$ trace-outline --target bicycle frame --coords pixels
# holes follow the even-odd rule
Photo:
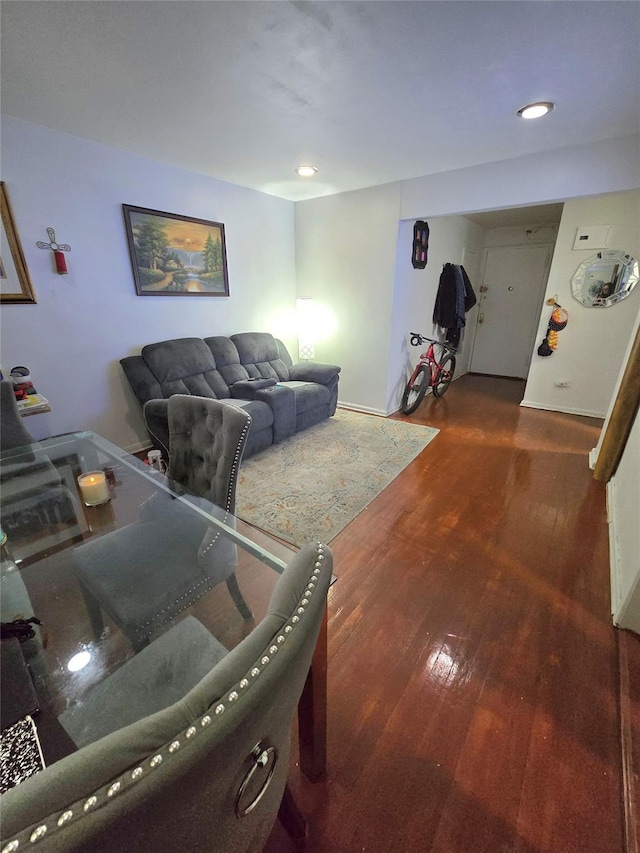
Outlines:
[[[443,349],[442,357],[451,351],[446,345],[439,342],[430,341],[427,350],[421,354],[409,381],[410,388],[412,387],[418,374],[423,366],[428,366],[430,373],[429,387],[433,387],[435,385],[440,373],[443,369],[435,353],[434,343],[438,343]]]

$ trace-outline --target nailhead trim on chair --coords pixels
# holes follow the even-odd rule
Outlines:
[[[249,672],[213,707],[198,720],[193,722],[185,731],[178,735],[146,761],[133,769],[129,769],[116,779],[102,787],[83,801],[78,801],[63,810],[58,817],[51,815],[46,822],[30,827],[3,846],[1,853],[13,853],[28,842],[35,845],[47,833],[51,834],[67,825],[72,821],[81,819],[85,813],[107,805],[109,801],[130,788],[149,773],[159,767],[181,748],[183,741],[193,740],[197,735],[199,726],[203,729],[207,728],[215,721],[211,715],[212,708],[214,716],[223,716],[228,704],[233,704],[239,697],[240,692],[247,689],[258,678],[263,670],[258,666],[253,666]],[[299,624],[300,616],[294,614],[259,659],[263,669],[294,629],[292,623]],[[299,614],[303,614],[315,587],[314,578],[320,574],[324,556],[322,543],[318,542],[316,559],[311,577],[295,611]]]
[[[191,596],[195,590],[204,589],[212,589],[214,585],[205,577],[198,583],[192,586],[190,590],[180,597],[176,599],[168,606],[159,611],[154,617],[139,625],[138,633],[144,633],[144,629],[152,624],[161,625],[173,618],[192,603]],[[246,421],[237,444],[234,456],[224,510],[225,514],[222,523],[226,524],[228,518],[231,513],[232,498],[235,492],[241,457],[245,446],[249,429],[252,423],[252,417],[246,412],[239,410],[245,415]],[[202,557],[210,550],[220,537],[220,530],[203,552]],[[189,598],[188,603],[181,607],[179,603]],[[167,618],[158,621],[158,617],[162,617],[163,614],[168,614]],[[204,408],[202,413],[205,417],[209,414]]]
[[[251,416],[247,412],[242,412],[246,415],[247,421],[239,439],[232,465],[231,475],[226,499],[225,512],[230,514],[232,497],[235,492],[237,478],[241,456],[246,442],[247,434],[252,422]],[[217,535],[207,547],[203,553],[203,556],[213,546],[219,537],[220,533]],[[227,515],[223,521],[226,522]]]

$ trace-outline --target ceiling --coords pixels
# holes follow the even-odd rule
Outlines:
[[[40,2],[5,0],[1,5],[2,41],[2,109],[6,114],[284,198],[299,200],[533,153],[637,133],[640,125],[640,4],[636,2],[582,2],[578,0],[487,2],[448,0],[349,2],[211,2],[127,2]],[[541,121],[524,121],[516,116],[517,108],[535,100],[554,100],[557,109]],[[299,178],[293,171],[302,162],[319,168],[314,179]]]

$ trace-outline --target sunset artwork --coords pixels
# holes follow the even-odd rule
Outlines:
[[[136,207],[123,204],[123,209],[134,278],[138,295],[196,296],[229,296],[224,225],[220,223]]]

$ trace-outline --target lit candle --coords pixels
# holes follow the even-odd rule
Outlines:
[[[84,503],[88,506],[95,506],[105,503],[110,499],[110,495],[105,473],[102,471],[92,471],[78,476],[78,482]]]

